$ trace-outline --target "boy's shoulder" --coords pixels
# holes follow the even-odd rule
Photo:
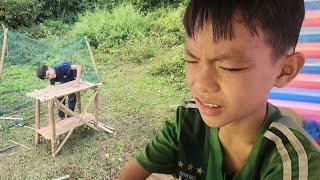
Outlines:
[[[285,115],[281,115],[273,121],[270,125],[267,131],[265,132],[264,137],[268,138],[277,136],[278,137],[282,140],[282,142],[286,147],[286,145],[290,145],[294,146],[296,150],[299,149],[303,148],[308,151],[314,151],[318,153],[320,153],[320,148],[318,144],[315,141],[301,126],[297,124],[296,120],[292,117]]]
[[[281,115],[272,121],[267,129],[264,134],[264,139],[260,148],[260,154],[258,158],[263,162],[260,167],[255,167],[258,168],[265,169],[262,174],[262,177],[272,176],[272,169],[282,169],[282,171],[287,173],[282,175],[287,176],[298,177],[302,179],[312,179],[316,176],[320,175],[320,163],[319,165],[320,157],[320,151],[319,147],[313,139],[302,127],[298,125],[293,117]]]
[[[60,61],[54,65],[54,67],[58,67],[71,66],[71,63],[65,60],[62,60]]]

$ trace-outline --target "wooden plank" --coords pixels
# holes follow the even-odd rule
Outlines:
[[[51,145],[52,155],[54,158],[55,154],[54,154],[56,147],[56,131],[55,122],[54,111],[54,107],[53,100],[50,100],[48,103],[48,107],[49,121],[50,125],[49,123],[50,130],[47,132],[50,132]]]
[[[38,100],[36,100],[35,111],[35,145],[38,145],[39,143],[40,138],[40,134],[36,131],[39,129],[40,129],[40,101]]]
[[[94,119],[94,118],[93,114],[89,113],[85,113],[83,117],[81,122],[77,124],[76,123],[79,117],[79,115],[73,117],[67,118],[56,123],[56,129],[55,133],[57,137],[58,136],[65,133],[70,131],[74,126],[74,125],[78,125],[75,127],[78,127],[84,124],[84,122],[88,122]],[[52,136],[51,137],[50,130],[50,126],[47,126],[40,129],[36,131],[41,134],[44,138],[50,140]]]
[[[78,87],[74,87],[73,85],[74,81],[72,81],[58,85],[45,88],[40,90],[36,90],[30,93],[25,94],[29,97],[33,98],[38,99],[42,102],[47,101],[51,99],[60,97],[74,93],[91,88],[96,87],[96,85],[92,83],[85,81],[81,80],[80,82],[80,86]]]

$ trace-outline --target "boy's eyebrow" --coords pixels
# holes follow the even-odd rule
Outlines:
[[[200,59],[197,57],[193,54],[192,53],[189,49],[185,48],[185,50],[186,54],[187,54],[193,58]]]
[[[229,53],[231,52],[227,52],[222,54],[221,54],[213,58],[211,58],[207,61],[223,61],[233,59],[237,59],[237,61],[240,61],[247,62],[249,59],[245,56],[239,53],[235,54]],[[187,54],[193,58],[199,59],[199,57],[198,57],[191,52],[188,48],[185,48],[185,50],[186,54]]]

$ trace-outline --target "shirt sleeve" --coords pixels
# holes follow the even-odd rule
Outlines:
[[[267,165],[266,169],[263,170],[261,178],[263,180],[268,180],[283,179],[284,177],[283,173],[289,174],[289,178],[293,180],[299,180],[299,170],[304,172],[308,171],[308,180],[318,180],[320,176],[320,152],[310,151],[307,153],[308,161],[308,167],[299,167],[299,161],[298,156],[293,156],[293,158],[289,158],[283,161],[282,160],[279,155],[271,161]],[[291,172],[284,168],[284,163],[290,163],[291,165]]]
[[[152,140],[142,152],[141,152],[135,157],[138,161],[147,171],[157,173],[175,174],[178,170],[178,161],[177,163],[178,155],[178,136],[180,127],[179,118],[178,116],[175,122],[169,121],[165,122],[164,126],[160,132],[158,132]]]

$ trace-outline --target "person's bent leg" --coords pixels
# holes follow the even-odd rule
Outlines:
[[[65,113],[63,111],[59,110],[58,115],[60,119],[64,119],[65,117]],[[65,104],[65,100],[62,99],[65,97],[60,97],[56,99],[58,99],[58,101],[59,101],[63,104]],[[62,102],[62,100],[63,100],[63,101]]]
[[[68,97],[68,104],[69,110],[70,108],[73,112],[74,111],[76,103],[76,95],[74,92],[72,95],[71,93]]]

